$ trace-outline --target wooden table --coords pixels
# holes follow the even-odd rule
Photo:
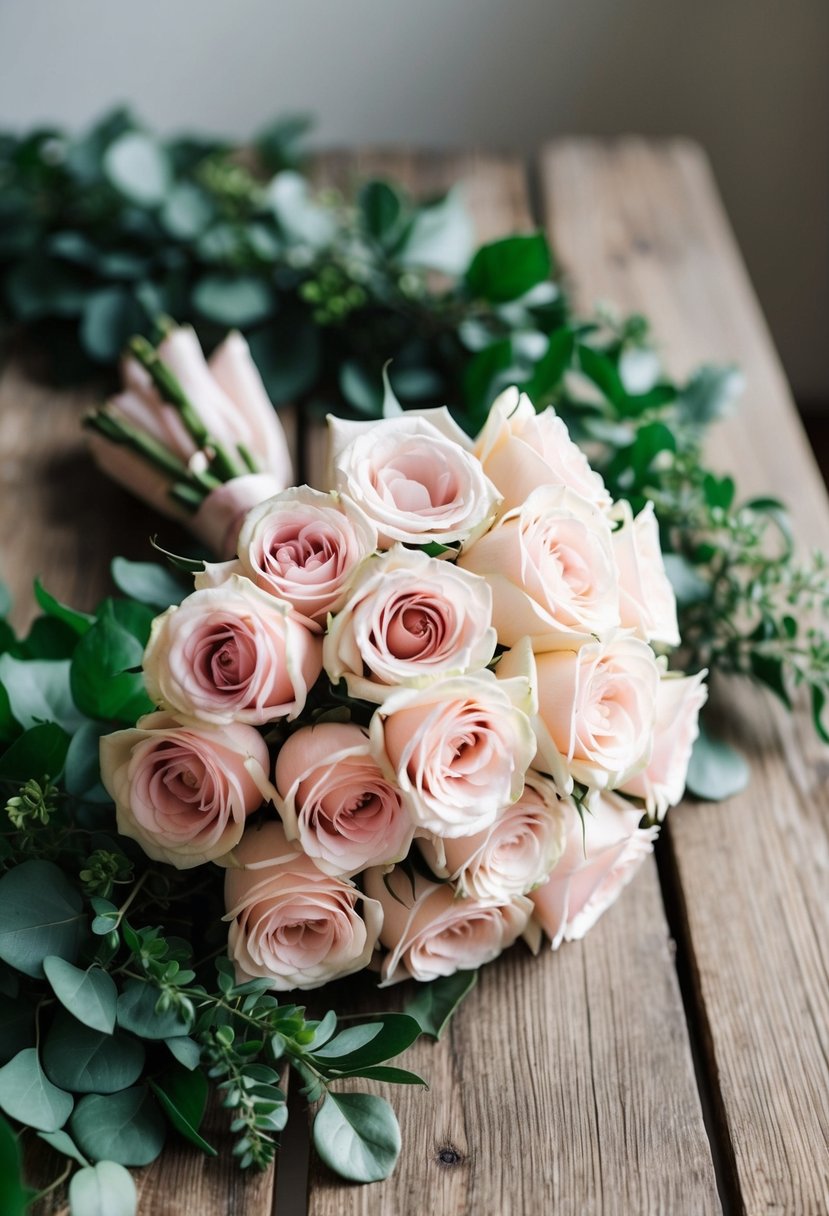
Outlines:
[[[751,787],[725,805],[685,804],[672,812],[656,855],[586,941],[534,960],[518,948],[486,970],[442,1043],[415,1045],[405,1063],[432,1080],[429,1092],[403,1088],[391,1095],[403,1128],[403,1158],[390,1181],[368,1187],[343,1186],[309,1155],[301,1100],[297,1097],[277,1171],[243,1182],[229,1161],[209,1162],[173,1141],[159,1162],[138,1174],[140,1216],[358,1216],[535,1216],[542,1213],[741,1213],[801,1216],[829,1212],[829,763],[803,712],[790,720],[766,696],[737,684],[728,689],[731,735],[752,761]],[[483,238],[545,223],[582,308],[602,298],[651,316],[671,370],[680,376],[700,361],[737,361],[749,384],[740,415],[718,425],[710,440],[714,464],[737,473],[742,492],[777,492],[792,504],[802,543],[827,545],[829,517],[826,495],[702,153],[687,142],[616,141],[562,140],[547,147],[531,167],[512,157],[376,152],[326,155],[317,163],[318,180],[343,184],[365,174],[389,173],[421,193],[462,181]],[[31,575],[42,572],[54,593],[89,607],[107,587],[107,562],[117,551],[140,556],[149,525],[122,493],[90,475],[75,422],[82,405],[25,382],[14,367],[0,381],[0,472],[7,490],[0,521],[4,573],[25,609]],[[311,439],[306,477],[318,470],[319,445]]]

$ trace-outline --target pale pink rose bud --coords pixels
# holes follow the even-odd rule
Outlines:
[[[706,670],[685,678],[677,673],[667,673],[660,679],[657,695],[653,753],[647,767],[626,781],[622,788],[625,793],[644,799],[649,816],[662,820],[669,807],[679,804],[684,792],[688,768],[694,743],[699,733],[699,713],[707,698],[707,688],[704,682]]]
[[[306,486],[286,490],[264,502],[250,512],[239,534],[238,555],[243,573],[262,589],[289,602],[304,615],[324,625],[328,613],[336,611],[344,601],[350,580],[359,564],[377,548],[377,534],[372,522],[346,497],[323,493]]]
[[[503,498],[502,511],[519,507],[535,489],[545,485],[565,485],[603,512],[610,509],[612,501],[599,474],[592,469],[584,453],[570,437],[566,426],[551,407],[538,414],[528,396],[510,387],[495,400],[474,449],[487,475]]]
[[[640,639],[621,633],[606,642],[590,642],[575,650],[560,650],[535,655],[538,712],[534,720],[538,742],[536,766],[551,774],[564,795],[572,792],[574,780],[595,789],[616,788],[645,767],[651,758],[659,677],[659,669],[651,648]]]
[[[379,703],[400,686],[422,686],[438,678],[484,668],[492,659],[497,639],[491,624],[492,596],[487,582],[445,561],[429,557],[423,552],[396,546],[383,555],[365,562],[354,578],[345,605],[330,622],[323,649],[324,668],[333,682],[345,679],[350,696]]]
[[[550,938],[554,950],[562,941],[580,940],[613,903],[653,849],[659,827],[640,828],[641,811],[617,795],[606,793],[593,800],[592,809],[583,811],[583,825],[576,811],[572,809],[569,833],[563,854],[546,882],[531,893],[535,919]]]
[[[613,548],[619,574],[621,621],[623,627],[634,629],[644,640],[675,647],[680,644],[675,593],[665,570],[660,544],[659,529],[652,502],[647,504],[634,520],[629,503],[621,501],[615,506],[623,525],[613,533]]]
[[[369,865],[391,864],[404,858],[410,847],[414,827],[397,787],[386,778],[371,754],[367,731],[355,724],[325,723],[301,728],[290,736],[279,751],[274,778],[279,797],[276,804],[289,840],[298,840],[303,850],[324,873],[351,876]]]
[[[351,881],[324,874],[297,844],[289,843],[281,823],[269,822],[246,832],[229,861],[225,879],[225,921],[229,921],[228,952],[240,983],[253,978],[266,978],[272,990],[312,989],[365,968],[377,944],[383,913],[380,903],[364,896]]]
[[[242,838],[246,817],[263,803],[263,790],[267,788],[268,748],[255,728],[233,723],[221,729],[205,726],[183,725],[171,714],[160,712],[144,715],[134,727],[103,736],[100,743],[101,778],[115,804],[118,832],[137,841],[148,856],[184,870],[218,858],[229,852]]]
[[[209,493],[196,513],[189,521],[189,527],[211,550],[224,560],[235,554],[240,532],[250,509],[281,490],[281,482],[271,474],[259,473],[234,478]]]
[[[471,836],[452,838],[420,838],[417,843],[429,865],[439,877],[450,880],[461,894],[475,899],[505,901],[527,893],[544,881],[556,863],[564,847],[568,818],[565,812],[569,804],[560,799],[552,782],[541,774],[528,769],[522,794],[517,801],[500,813],[489,829]]]
[[[338,429],[343,425],[329,417],[332,449],[331,472],[334,488],[354,500],[377,527],[381,547],[388,547],[397,541],[413,545],[465,543],[485,530],[494,515],[499,498],[475,457],[428,418],[408,413],[399,417],[382,420],[361,431],[343,447],[339,446]]]
[[[449,883],[433,883],[416,872],[411,878],[398,867],[389,874],[379,867],[367,870],[363,877],[366,893],[381,904],[384,916],[379,939],[389,952],[381,965],[381,987],[412,977],[419,981],[428,981],[463,970],[475,969],[493,960],[519,937],[527,926],[532,907],[528,898],[521,895],[507,902],[484,901],[460,898]]]
[[[563,486],[547,486],[534,490],[522,505],[501,516],[492,529],[463,551],[458,560],[458,565],[486,579],[493,592],[493,621],[501,644],[512,647],[525,636],[537,644],[553,639],[605,634],[619,625],[619,599],[618,578],[612,549],[611,528],[607,518],[591,504]]]
[[[235,406],[237,422],[243,418],[247,437],[247,447],[259,467],[273,475],[280,490],[293,481],[292,462],[284,430],[267,393],[245,338],[237,331],[232,331],[216,349],[208,361],[209,370],[216,382]]]
[[[376,711],[370,723],[371,748],[386,772],[397,781],[416,825],[443,838],[468,835],[485,830],[505,808],[515,802],[522,792],[525,773],[537,748],[529,718],[511,699],[512,689],[497,681],[489,670],[439,681],[423,689],[403,690],[391,695]],[[528,696],[526,681],[522,692]]]
[[[158,704],[188,718],[215,723],[243,722],[259,725],[284,717],[292,719],[303,710],[308,691],[321,672],[321,641],[287,603],[267,595],[243,577],[232,576],[220,586],[198,590],[155,619],[144,658],[144,673],[148,694]]]

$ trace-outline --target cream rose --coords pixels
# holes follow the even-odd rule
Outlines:
[[[648,764],[652,752],[659,672],[655,656],[647,644],[631,635],[620,633],[608,641],[587,643],[576,650],[552,651],[534,656],[538,711],[534,720],[538,742],[536,766],[552,775],[564,795],[572,792],[574,779],[593,789],[618,787]]]
[[[535,754],[535,739],[528,715],[511,700],[512,688],[507,689],[488,671],[439,681],[421,690],[403,690],[390,696],[376,711],[370,723],[371,748],[383,768],[398,783],[416,825],[441,837],[468,835],[485,830],[505,808],[515,802],[522,792],[525,772]]]
[[[377,527],[382,548],[397,541],[415,545],[437,542],[449,545],[468,541],[485,530],[494,515],[499,497],[475,457],[428,418],[411,413],[374,423],[369,429],[359,431],[344,448],[339,446],[336,420],[328,419],[333,429],[331,470],[333,488],[353,499]]]
[[[239,534],[238,553],[242,572],[261,589],[292,604],[297,611],[323,625],[328,613],[337,610],[344,600],[349,580],[361,561],[377,548],[377,534],[372,522],[346,497],[322,493],[306,485],[278,493],[249,512]]]
[[[629,503],[621,501],[615,506],[622,524],[613,534],[613,548],[619,574],[621,621],[623,627],[634,629],[644,640],[675,647],[680,643],[675,595],[665,569],[660,543],[659,530],[652,503],[648,503],[634,519]]]
[[[374,899],[364,897],[352,882],[324,874],[299,847],[288,842],[281,824],[271,822],[248,831],[233,853],[233,864],[225,873],[225,920],[229,922],[228,953],[235,965],[238,982],[260,977],[268,980],[272,990],[312,989],[366,967],[376,946],[383,915],[382,906]],[[356,909],[362,902],[362,916]]]
[[[100,742],[101,780],[115,803],[118,832],[137,841],[148,856],[184,870],[221,857],[232,849],[242,838],[246,817],[263,803],[263,790],[267,788],[268,749],[258,731],[246,725],[232,724],[222,729],[184,725],[169,713],[157,712],[143,716],[134,727],[103,736]]]
[[[644,799],[647,812],[652,817],[663,819],[669,807],[677,805],[683,796],[693,745],[699,733],[699,713],[707,698],[707,688],[704,682],[707,672],[703,671],[692,676],[683,676],[673,673],[664,674],[658,686],[653,752],[647,767],[626,781],[622,788],[625,793]]]
[[[385,554],[366,562],[354,578],[345,606],[330,622],[323,649],[323,664],[332,682],[345,679],[350,696],[379,703],[399,686],[422,686],[438,678],[483,668],[492,660],[497,639],[491,624],[492,598],[487,582],[449,563],[397,545]]]
[[[551,939],[552,948],[556,950],[562,941],[580,940],[613,903],[652,850],[658,831],[656,826],[640,828],[641,812],[624,799],[606,792],[595,800],[591,811],[584,810],[584,824],[573,808],[567,841],[563,854],[546,882],[531,893],[535,919]]]
[[[586,637],[592,634],[605,634],[619,624],[619,590],[608,519],[593,506],[564,486],[547,486],[534,490],[522,505],[504,514],[488,532],[460,554],[458,565],[486,579],[493,592],[493,620],[500,643],[511,647],[526,635],[536,642],[568,636]]]
[[[302,728],[291,735],[281,748],[276,761],[275,782],[279,797],[277,805],[289,841],[298,839],[305,853],[327,874],[352,875],[369,865],[392,864],[407,855],[413,834],[413,823],[397,789],[383,774],[371,753],[367,731],[355,724],[325,723]]]
[[[158,704],[188,718],[217,723],[242,722],[258,725],[283,717],[295,718],[304,706],[307,693],[321,672],[321,643],[287,603],[271,597],[243,577],[233,576],[219,586],[195,591],[177,607],[171,607],[154,621],[144,657],[144,673],[148,694]]]
[[[566,426],[551,407],[538,414],[529,398],[513,387],[506,390],[495,400],[474,449],[487,475],[503,498],[502,511],[519,507],[535,489],[545,485],[559,485],[568,487],[601,511],[608,511],[613,503],[600,475],[592,469],[583,451],[571,439]]]
[[[381,970],[381,987],[411,977],[420,981],[428,981],[462,970],[474,969],[494,959],[517,939],[527,926],[532,905],[526,897],[520,896],[507,902],[482,901],[458,898],[451,885],[434,883],[416,873],[412,880],[398,868],[387,874],[380,867],[366,870],[363,879],[366,893],[382,905],[384,917],[379,939],[389,952],[383,962]]]
[[[444,839],[427,837],[418,840],[418,845],[429,865],[439,877],[450,880],[463,895],[482,900],[506,901],[528,892],[546,879],[563,850],[568,821],[566,811],[568,804],[559,797],[552,782],[541,774],[528,769],[522,794],[517,801],[503,811],[489,828],[472,836]]]

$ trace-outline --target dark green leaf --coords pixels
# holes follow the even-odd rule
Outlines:
[[[815,730],[824,743],[829,744],[829,725],[824,720],[824,713],[827,702],[827,693],[825,687],[817,683],[810,684],[812,717]]]
[[[138,1086],[110,1095],[88,1094],[79,1101],[70,1123],[70,1130],[81,1150],[92,1160],[111,1160],[126,1166],[142,1166],[148,1164],[158,1156],[163,1146],[165,1135],[164,1119],[149,1089],[144,1086]]]
[[[18,1140],[7,1121],[0,1115],[0,1210],[6,1216],[26,1216],[31,1195],[23,1183],[22,1168]]]
[[[85,920],[82,897],[58,867],[47,860],[29,860],[20,864],[0,878],[0,958],[27,975],[39,979],[43,974],[43,960],[50,955],[57,955],[72,962],[76,957]]]
[[[131,290],[120,286],[107,286],[91,293],[85,303],[80,326],[80,338],[86,352],[97,362],[108,364],[116,360],[132,336],[146,327],[147,318]]]
[[[477,971],[459,971],[452,975],[439,978],[428,983],[418,984],[415,996],[406,1005],[405,1010],[419,1025],[422,1033],[429,1035],[436,1039],[440,1038],[458,1007],[477,983]]]
[[[750,657],[751,672],[754,678],[774,692],[786,707],[791,710],[792,706],[791,699],[785,680],[785,667],[783,659],[757,651],[752,651]]]
[[[340,1070],[351,1070],[381,1063],[399,1054],[414,1042],[421,1032],[420,1024],[415,1018],[404,1013],[385,1014],[380,1022],[351,1027],[342,1032],[313,1054],[316,1059]],[[368,1034],[378,1024],[380,1028],[376,1034]]]
[[[610,358],[589,346],[581,344],[577,348],[579,364],[583,372],[623,417],[626,413],[629,399],[618,371]]]
[[[314,1145],[322,1161],[337,1174],[351,1181],[360,1182],[378,1181],[389,1177],[399,1157],[401,1141],[399,1127],[392,1108],[385,1100],[374,1095],[328,1092],[315,1118],[313,1128]]]
[[[656,457],[665,451],[672,452],[676,451],[676,439],[674,434],[668,426],[660,422],[654,422],[642,426],[637,432],[631,451],[631,463],[638,478],[644,478],[649,472]]]
[[[350,1078],[358,1078],[369,1079],[394,1084],[419,1084],[428,1088],[428,1083],[419,1075],[404,1069],[380,1065],[382,1066],[371,1066],[343,1074],[343,1079]]]
[[[539,283],[549,278],[551,270],[551,260],[549,247],[545,234],[539,233],[507,237],[483,246],[476,253],[466,273],[467,286],[473,295],[492,302],[506,302],[518,299]]]
[[[379,180],[366,182],[358,194],[358,206],[363,226],[368,235],[385,247],[390,247],[400,233],[403,205],[399,194],[389,183]]]
[[[72,661],[70,677],[72,692],[79,708],[90,717],[123,721],[132,724],[142,714],[154,708],[144,689],[143,674],[129,670],[141,666],[144,646],[118,619],[113,601],[109,601],[100,618],[79,643]]]
[[[35,599],[44,612],[68,625],[76,635],[83,636],[93,624],[95,618],[89,614],[81,612],[61,603],[45,589],[39,579],[35,579],[34,587]]]
[[[99,967],[91,967],[87,970],[83,970],[56,956],[48,956],[43,962],[44,972],[55,994],[66,1009],[85,1026],[107,1035],[112,1034],[115,1026],[117,988],[111,976]]]
[[[101,722],[85,721],[72,737],[66,757],[64,776],[64,783],[68,793],[86,800],[98,802],[109,800],[109,796],[100,782],[99,750],[101,737],[111,731],[109,724]]]
[[[744,757],[731,746],[709,734],[705,727],[701,725],[699,735],[694,745],[686,781],[688,790],[698,798],[717,801],[733,796],[747,786],[749,778],[749,766]]]
[[[199,1044],[190,1038],[182,1036],[165,1039],[165,1043],[173,1056],[186,1068],[191,1071],[199,1066],[201,1055]]]
[[[117,1022],[120,1027],[142,1038],[153,1040],[167,1039],[187,1034],[189,1028],[173,1009],[160,1013],[156,1012],[156,1005],[161,994],[154,985],[138,980],[129,980],[117,1001]]]
[[[73,1107],[72,1095],[52,1084],[40,1065],[36,1048],[31,1047],[20,1052],[0,1070],[0,1108],[9,1116],[26,1125],[42,1131],[51,1132],[60,1129],[69,1117]]]
[[[680,420],[701,427],[706,426],[724,414],[729,406],[742,389],[743,378],[734,367],[703,366],[695,372],[676,398]]]
[[[94,1166],[87,1166],[74,1174],[69,1185],[69,1196],[71,1216],[137,1216],[137,1196],[135,1186],[131,1176],[124,1166],[113,1161],[100,1161]]]
[[[56,778],[63,769],[71,736],[57,724],[49,723],[34,726],[13,742],[0,758],[0,778],[23,783],[36,773],[38,778],[46,776]]]
[[[50,1079],[59,1086],[76,1093],[91,1093],[108,1094],[123,1090],[137,1081],[142,1073],[145,1057],[144,1049],[138,1041],[126,1035],[101,1033],[84,1025],[64,1010],[58,1010],[43,1046],[43,1066]]]
[[[189,1071],[183,1068],[172,1068],[156,1080],[149,1082],[174,1128],[184,1137],[209,1156],[217,1156],[217,1152],[198,1132],[206,1107],[208,1092],[208,1083],[203,1073],[197,1070]]]
[[[202,316],[222,326],[245,328],[260,322],[270,316],[274,308],[274,296],[272,288],[263,278],[252,275],[222,274],[211,274],[203,277],[195,285],[192,292],[192,304]]]

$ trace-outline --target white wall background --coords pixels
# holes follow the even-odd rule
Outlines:
[[[201,127],[243,136],[283,109],[309,109],[319,116],[318,143],[391,142],[465,144],[530,150],[556,133],[680,133],[701,140],[711,156],[725,200],[796,392],[805,403],[829,399],[829,0],[422,0],[68,0],[0,0],[0,127],[52,119],[76,128],[116,101],[125,101],[162,130]]]

